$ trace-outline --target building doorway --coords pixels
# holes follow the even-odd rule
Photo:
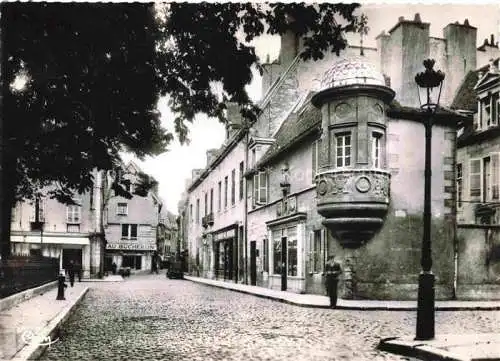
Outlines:
[[[72,260],[75,265],[82,265],[82,250],[81,248],[77,249],[72,249],[64,248],[62,251],[62,263],[63,269],[67,269],[67,266]]]
[[[282,249],[281,258],[281,263],[282,261],[281,270],[281,290],[286,292],[287,288],[287,237],[282,237],[281,240],[281,251]]]
[[[257,272],[256,267],[256,241],[251,241],[250,244],[250,277],[251,285],[256,285]]]

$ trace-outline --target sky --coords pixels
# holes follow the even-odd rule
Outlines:
[[[477,46],[482,45],[485,38],[489,38],[491,33],[495,35],[495,43],[500,37],[500,6],[493,3],[450,3],[438,5],[413,4],[403,3],[398,1],[390,4],[363,4],[360,11],[367,15],[370,30],[364,41],[365,46],[376,47],[375,37],[383,31],[388,32],[397,22],[400,15],[409,20],[414,19],[415,13],[419,13],[422,21],[430,23],[430,36],[437,37],[442,37],[442,29],[450,23],[458,22],[463,24],[465,19],[469,20],[469,24],[477,28]],[[224,140],[225,133],[223,125],[214,119],[210,119],[205,116],[198,116],[192,124],[188,124],[190,144],[181,146],[177,139],[172,143],[168,152],[154,158],[148,157],[143,162],[127,154],[123,155],[125,161],[133,160],[143,171],[153,176],[159,183],[159,195],[168,211],[177,214],[177,205],[185,188],[186,180],[191,178],[191,170],[197,168],[204,168],[206,164],[206,150],[213,148],[219,148]],[[278,37],[265,36],[255,42],[257,56],[264,60],[269,53],[271,61],[278,56],[280,44]],[[162,114],[162,123],[164,127],[171,130],[173,117],[165,99],[161,99],[158,105],[158,109]],[[258,101],[262,95],[260,91],[261,84],[259,76],[254,72],[254,80],[247,89],[250,96],[254,101]],[[351,38],[351,45],[359,45],[359,39]]]

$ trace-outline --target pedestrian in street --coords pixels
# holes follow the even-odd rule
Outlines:
[[[69,276],[71,288],[72,287],[74,286],[75,276],[75,267],[74,262],[72,259],[69,264],[67,266],[67,272]]]
[[[77,271],[78,281],[81,282],[82,276],[82,266],[79,262],[77,265]]]
[[[117,267],[116,263],[114,261],[112,264],[112,271],[113,275],[116,275]]]
[[[326,281],[325,279],[327,293],[330,299],[330,307],[335,309],[337,302],[337,294],[338,280],[340,275],[342,271],[340,264],[335,261],[335,255],[330,255],[327,260],[325,267]]]

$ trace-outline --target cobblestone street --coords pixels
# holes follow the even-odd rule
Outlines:
[[[374,350],[381,337],[413,334],[414,330],[415,312],[354,311],[302,308],[248,295],[201,285],[186,280],[168,280],[164,273],[159,275],[133,276],[122,283],[95,283],[82,303],[66,323],[60,335],[60,341],[51,346],[41,359],[46,360],[257,360],[409,360],[403,357]],[[437,312],[436,317],[436,333],[450,333],[499,332],[500,311],[462,311],[457,312]]]

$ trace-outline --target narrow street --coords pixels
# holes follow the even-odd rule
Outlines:
[[[303,308],[230,291],[205,286],[183,280],[169,280],[163,274],[134,276],[121,283],[95,283],[82,303],[66,323],[60,335],[60,341],[51,346],[41,359],[46,360],[265,360],[409,360],[403,357],[374,350],[380,338],[414,333],[415,312],[355,311]],[[457,312],[438,312],[436,316],[436,333],[466,333],[499,331],[500,311],[461,311]]]

